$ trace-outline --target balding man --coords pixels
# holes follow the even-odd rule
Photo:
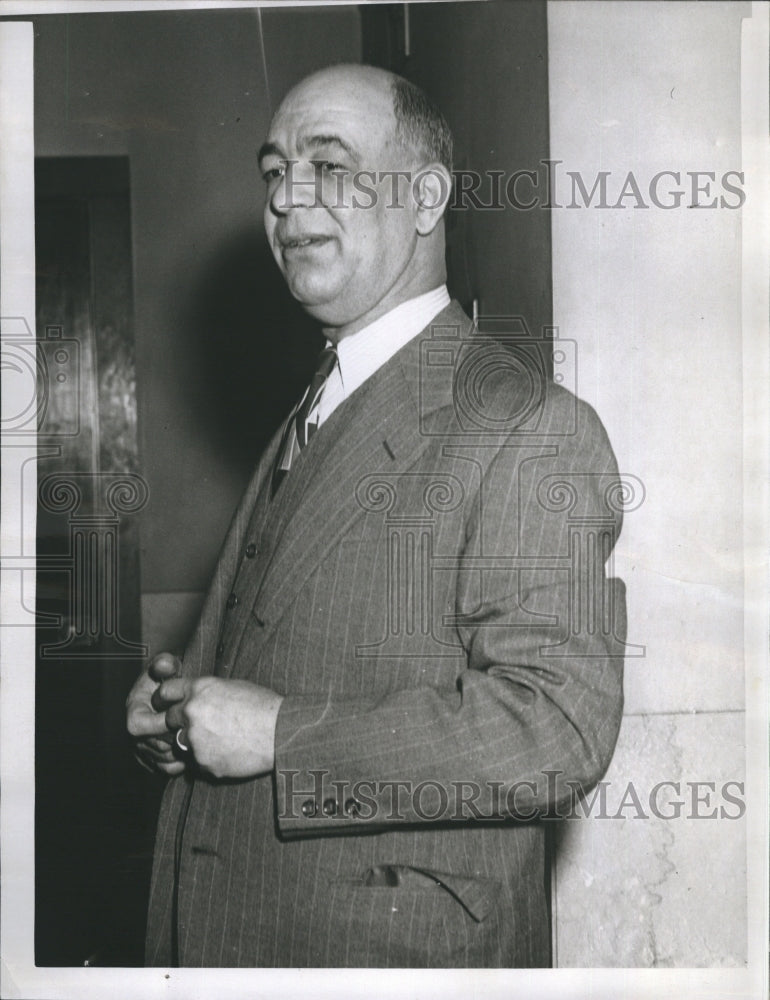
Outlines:
[[[541,376],[534,365],[479,336],[446,289],[444,215],[451,187],[451,136],[442,115],[407,81],[368,66],[336,66],[310,76],[291,91],[277,110],[259,158],[266,185],[265,226],[271,249],[293,295],[322,325],[328,342],[310,387],[263,455],[229,530],[197,629],[181,663],[168,653],[157,656],[129,696],[128,723],[143,761],[170,776],[159,820],[147,939],[148,964],[196,966],[544,966],[550,961],[542,815],[599,780],[614,749],[621,711],[622,585],[604,574],[621,519],[604,501],[616,484],[615,458],[592,410]],[[594,544],[576,561],[575,509],[594,525]]]

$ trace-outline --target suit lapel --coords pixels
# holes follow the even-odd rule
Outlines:
[[[431,326],[404,347],[329,417],[314,436],[311,446],[304,449],[270,505],[264,527],[266,567],[255,602],[268,630],[272,631],[301,586],[323,557],[365,510],[361,498],[361,481],[374,474],[406,471],[431,441],[423,432],[422,420],[432,411],[451,402],[451,381],[445,370],[437,380],[431,372],[425,380],[423,339],[430,338]],[[436,317],[430,326],[456,324],[465,328],[469,322],[460,308],[454,303]]]

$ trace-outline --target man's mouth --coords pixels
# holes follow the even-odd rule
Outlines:
[[[319,235],[315,236],[309,236],[299,237],[292,239],[283,239],[281,242],[282,249],[285,253],[287,251],[304,249],[308,247],[319,246],[329,241],[329,237]]]

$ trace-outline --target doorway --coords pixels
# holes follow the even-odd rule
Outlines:
[[[146,500],[147,490],[138,472],[133,334],[129,172],[127,157],[41,159],[36,162],[36,307],[39,387],[38,468],[35,793],[35,953],[37,966],[136,965],[142,964],[142,930],[151,854],[148,801],[157,791],[134,763],[125,730],[124,701],[140,668],[139,549],[135,515]]]

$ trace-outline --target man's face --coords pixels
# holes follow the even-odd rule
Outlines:
[[[415,213],[409,182],[381,176],[384,172],[410,169],[409,157],[395,140],[395,122],[388,82],[373,81],[341,69],[303,82],[288,95],[276,114],[260,157],[260,166],[267,185],[264,219],[270,247],[294,297],[316,318],[329,327],[348,325],[367,315],[382,302],[396,304],[401,289],[409,288],[416,246]]]

